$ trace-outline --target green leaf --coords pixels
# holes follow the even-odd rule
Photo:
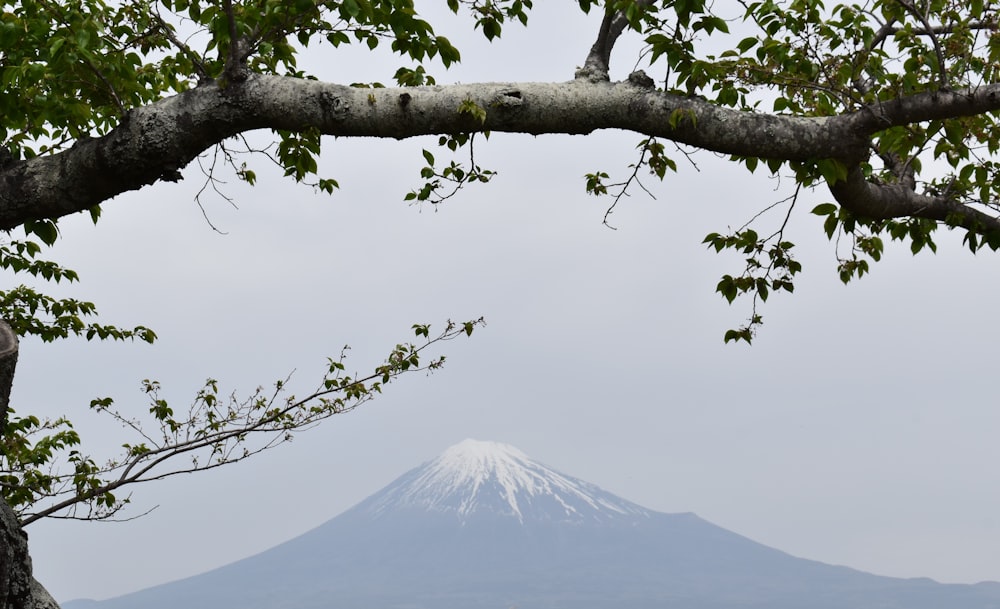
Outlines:
[[[53,245],[58,238],[58,229],[55,222],[51,220],[35,220],[26,222],[25,221],[24,228],[26,235],[34,234],[38,237],[47,245]]]
[[[834,214],[829,214],[827,218],[824,223],[824,231],[828,237],[828,239],[832,240],[834,235],[836,232],[840,222],[839,218]]]
[[[460,103],[458,110],[459,114],[466,114],[474,118],[481,124],[485,122],[487,115],[486,110],[472,100],[467,98]]]
[[[760,43],[760,39],[756,37],[748,37],[743,39],[737,44],[737,48],[742,55],[752,48]]]
[[[733,302],[738,294],[738,287],[736,281],[732,276],[727,274],[719,282],[716,287],[716,291],[723,295],[730,304]]]
[[[822,159],[816,163],[816,166],[827,183],[831,185],[847,179],[847,166],[843,163],[835,159]]]
[[[742,328],[738,330],[727,330],[724,337],[724,343],[744,341],[748,344],[752,344],[752,331],[748,328]]]

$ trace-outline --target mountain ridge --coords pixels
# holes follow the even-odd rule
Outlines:
[[[940,584],[927,579],[901,580],[798,558],[726,530],[689,513],[669,514],[648,510],[534,461],[510,446],[469,440],[447,450],[441,456],[406,473],[376,493],[313,530],[259,554],[200,575],[105,601],[65,603],[64,609],[314,609],[333,605],[359,609],[491,609],[514,606],[524,609],[608,609],[615,607],[650,609],[674,606],[702,609],[1000,609],[1000,585]]]

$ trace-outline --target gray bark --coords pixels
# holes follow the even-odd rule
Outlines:
[[[6,503],[0,500],[0,609],[59,609],[57,603],[48,593],[32,576],[32,566],[28,548],[28,539],[15,513]],[[18,342],[15,334],[6,322],[0,321],[0,422],[6,427],[10,395],[18,352]]]
[[[207,83],[192,90],[131,111],[113,131],[103,137],[83,140],[59,154],[0,165],[0,229],[10,229],[30,220],[59,217],[88,209],[121,193],[164,180],[179,180],[179,170],[208,148],[236,134],[263,128],[294,130],[316,128],[325,134],[346,137],[406,138],[419,135],[487,131],[584,134],[600,129],[623,129],[727,154],[798,161],[835,158],[853,167],[867,159],[871,135],[890,126],[952,116],[970,115],[1000,110],[1000,84],[980,87],[974,91],[937,92],[906,97],[853,113],[830,117],[798,117],[732,110],[695,98],[659,91],[641,84],[649,79],[637,78],[615,84],[582,78],[566,83],[494,83],[406,88],[367,89],[279,76],[251,76],[245,82]],[[937,218],[956,210],[953,202],[947,210],[930,199],[874,182],[865,187],[832,189],[836,199],[857,213],[877,217],[874,212]],[[487,111],[484,122],[457,110],[468,99]],[[991,219],[984,229],[997,230],[1000,224]],[[887,196],[895,202],[890,208],[885,205]]]
[[[18,339],[12,328],[5,322],[0,319],[0,438],[7,425],[10,393],[11,393],[18,354]]]

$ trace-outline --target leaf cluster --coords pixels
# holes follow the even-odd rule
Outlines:
[[[476,163],[475,156],[474,141],[477,134],[458,134],[439,137],[438,145],[453,153],[464,147],[468,148],[468,161],[466,165],[451,159],[444,168],[438,169],[434,154],[426,149],[421,150],[426,164],[420,171],[420,175],[424,182],[420,188],[407,193],[403,199],[417,203],[426,202],[437,204],[454,196],[466,185],[472,183],[487,183],[496,175],[495,171],[483,167]],[[480,111],[485,118],[485,111],[473,104],[474,108],[467,108],[461,111],[470,114],[476,121]],[[489,133],[485,132],[483,137],[488,138]]]
[[[35,336],[46,342],[78,335],[89,340],[96,338],[117,340],[138,339],[151,344],[156,338],[155,332],[144,326],[136,326],[130,330],[86,320],[97,316],[96,307],[93,303],[72,298],[56,298],[24,284],[0,291],[0,319],[4,319],[19,336]],[[32,241],[12,241],[0,247],[0,268],[15,274],[24,274],[56,283],[64,282],[71,283],[78,281],[77,273],[54,262],[38,258],[42,246]]]
[[[716,252],[732,250],[744,256],[745,266],[742,273],[738,275],[725,274],[715,288],[731,305],[739,295],[752,295],[753,311],[747,324],[737,329],[729,329],[724,336],[724,342],[741,341],[751,344],[756,328],[764,321],[756,310],[757,301],[766,302],[772,291],[784,291],[790,293],[794,291],[794,276],[801,271],[803,265],[793,257],[792,250],[795,244],[782,239],[781,231],[762,239],[755,230],[746,227],[730,234],[711,233],[704,238],[703,242]]]
[[[533,6],[533,0],[491,0],[487,1],[475,0],[447,0],[447,5],[452,12],[457,13],[464,6],[475,18],[475,28],[481,30],[484,36],[491,41],[501,36],[504,23],[510,20],[516,20],[522,25],[527,25],[528,19],[528,13]]]

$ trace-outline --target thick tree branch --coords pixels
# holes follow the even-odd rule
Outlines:
[[[830,190],[837,202],[857,216],[875,219],[887,219],[905,217],[920,217],[953,224],[980,234],[1000,231],[1000,220],[946,196],[933,196],[916,193],[907,183],[891,184],[882,184],[867,180],[859,165],[848,170],[848,178],[830,185]]]
[[[957,90],[944,89],[926,92],[879,102],[854,113],[850,121],[854,123],[851,129],[860,134],[870,135],[892,126],[899,126],[927,121],[976,115],[997,111],[1000,107],[1000,83]]]
[[[973,232],[982,233],[1000,231],[1000,220],[947,196],[934,196],[917,193],[914,189],[914,180],[906,167],[892,167],[894,161],[890,159],[890,168],[897,173],[901,183],[885,184],[867,180],[859,166],[853,161],[846,180],[830,185],[830,189],[837,202],[857,215],[879,219],[913,216],[954,223]],[[1000,85],[993,84],[972,89],[932,91],[886,101],[866,108],[848,118],[854,133],[871,135],[889,127],[994,112],[1000,108]]]
[[[30,220],[58,217],[85,210],[124,192],[138,189],[160,180],[177,181],[181,170],[202,152],[234,135],[257,129],[302,130],[316,128],[326,135],[401,139],[421,135],[497,131],[533,134],[585,134],[600,129],[622,129],[718,152],[742,156],[803,161],[836,157],[851,166],[868,158],[870,136],[888,127],[936,119],[980,114],[1000,109],[1000,83],[963,91],[935,91],[887,101],[847,115],[831,117],[798,117],[749,112],[720,107],[705,100],[655,90],[639,77],[618,83],[575,81],[564,83],[494,83],[423,87],[364,89],[290,77],[252,76],[242,83],[211,83],[132,111],[106,136],[78,141],[72,148],[53,155],[12,163],[0,169],[0,228],[8,230]],[[461,109],[471,102],[485,111],[485,118]]]
[[[204,150],[239,133],[263,128],[293,130],[316,128],[326,135],[401,138],[423,135],[489,131],[529,133],[585,134],[600,129],[623,129],[730,154],[787,159],[858,156],[867,144],[845,130],[851,126],[835,119],[775,116],[725,109],[703,100],[662,92],[629,81],[615,84],[578,81],[563,83],[477,84],[428,87],[364,89],[288,77],[252,76],[246,82],[222,86],[214,82],[129,112],[120,125],[106,136],[81,141],[66,151],[13,164],[0,171],[0,229],[11,229],[29,220],[58,217],[85,210],[126,191],[138,189],[159,180],[177,181],[183,168]],[[458,108],[469,100],[487,112],[484,121]]]

